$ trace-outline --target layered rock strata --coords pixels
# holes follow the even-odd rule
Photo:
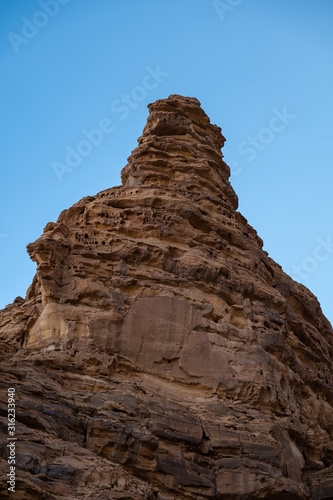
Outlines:
[[[173,95],[149,105],[150,114],[143,132],[122,173],[122,185],[82,199],[45,227],[43,235],[27,249],[38,270],[24,300],[19,298],[0,313],[1,399],[0,476],[8,474],[7,421],[6,390],[12,386],[16,392],[17,446],[16,499],[231,499],[262,499],[317,500],[333,498],[333,432],[332,327],[322,313],[318,300],[303,286],[293,281],[262,249],[262,240],[237,210],[238,200],[229,182],[230,171],[220,152],[225,140],[219,127],[212,125],[196,99]],[[2,482],[0,498],[7,498],[7,486]]]

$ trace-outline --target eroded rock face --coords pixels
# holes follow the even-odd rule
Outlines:
[[[289,277],[262,249],[262,240],[237,210],[238,199],[228,180],[230,172],[220,153],[225,140],[219,127],[212,125],[197,100],[174,95],[149,105],[150,114],[139,143],[122,172],[122,185],[83,199],[61,214],[57,222],[48,224],[39,240],[27,246],[28,252],[37,265],[37,273],[24,301],[19,298],[1,312],[0,321],[2,406],[1,411],[1,474],[8,474],[6,439],[6,389],[14,386],[17,394],[17,499],[210,499],[333,499],[333,434],[332,327],[323,315],[316,297]]]

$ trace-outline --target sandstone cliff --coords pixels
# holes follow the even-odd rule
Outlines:
[[[17,395],[17,471],[15,499],[222,499],[333,499],[333,430],[332,329],[313,294],[287,276],[262,248],[262,240],[237,210],[238,200],[229,182],[230,172],[220,152],[225,140],[219,127],[212,125],[196,99],[174,95],[149,105],[150,114],[139,143],[122,172],[122,185],[82,199],[45,227],[43,235],[27,249],[38,270],[24,300],[20,298],[0,312],[1,400],[0,471],[3,479],[8,472],[6,389],[14,387]],[[7,498],[7,485],[2,481],[0,498]]]

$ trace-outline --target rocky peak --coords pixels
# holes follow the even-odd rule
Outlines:
[[[138,140],[139,145],[132,153],[128,160],[128,165],[122,170],[122,181],[124,186],[163,186],[175,189],[183,189],[187,192],[201,194],[201,196],[213,196],[217,198],[223,194],[235,210],[238,205],[238,199],[229,183],[230,169],[223,160],[221,149],[225,142],[220,127],[211,124],[209,119],[196,98],[183,97],[178,95],[172,95],[165,99],[159,100],[148,106],[150,113],[142,135]]]
[[[237,198],[228,180],[229,172],[220,150],[225,140],[219,127],[212,125],[196,99],[172,95],[150,105],[147,125],[122,174],[123,185],[84,198],[60,214],[57,222],[47,224],[41,236],[27,250],[37,265],[36,275],[24,300],[19,298],[0,312],[1,399],[6,402],[9,386],[18,394],[16,409],[19,440],[17,467],[17,498],[58,500],[104,498],[162,500],[248,499],[321,500],[333,498],[333,330],[312,293],[287,275],[262,249],[262,241],[237,209]],[[7,427],[5,407],[0,432],[0,471],[4,478],[8,472]],[[0,498],[7,498],[6,485],[0,485]]]

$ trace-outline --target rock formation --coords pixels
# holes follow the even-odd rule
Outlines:
[[[0,313],[1,371],[1,420],[0,467],[2,479],[8,474],[7,421],[7,388],[15,387],[17,428],[16,499],[161,499],[259,499],[320,500],[333,498],[333,432],[332,327],[323,314],[316,298],[303,286],[293,281],[262,249],[262,240],[237,210],[238,200],[228,180],[230,172],[220,152],[225,140],[219,127],[212,125],[196,99],[173,95],[149,105],[150,114],[143,132],[122,173],[122,185],[85,198],[60,214],[58,222],[47,224],[41,237],[27,247],[30,256],[37,264],[37,272],[24,300],[19,297]],[[7,485],[2,481],[0,498],[7,498]]]

